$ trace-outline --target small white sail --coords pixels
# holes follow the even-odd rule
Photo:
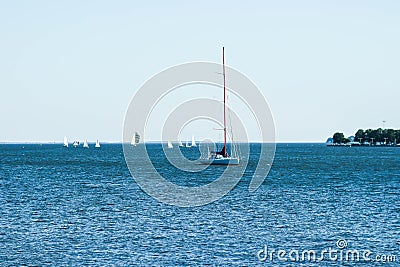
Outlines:
[[[65,135],[63,145],[64,147],[68,147],[68,141],[66,136]]]
[[[131,145],[136,146],[135,140],[135,136],[134,135],[131,141]]]
[[[191,147],[189,144],[189,142],[190,141],[186,140],[186,146],[187,148]]]
[[[83,146],[85,148],[89,148],[87,141],[88,140],[85,140]]]
[[[95,148],[96,146],[96,148],[100,148],[100,144],[98,140],[96,140]]]
[[[139,143],[140,139],[140,136],[138,132],[135,132],[131,142],[131,145],[135,146]]]
[[[192,147],[196,147],[197,146],[195,140],[194,136],[192,134],[192,140],[191,145]]]
[[[183,147],[184,146],[182,142],[181,138],[179,138],[179,147]]]
[[[172,142],[170,141],[168,141],[168,148],[173,148]]]

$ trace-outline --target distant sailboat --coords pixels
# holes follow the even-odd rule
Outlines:
[[[68,141],[66,136],[65,135],[63,145],[64,147],[68,147]]]
[[[184,146],[188,148],[192,146],[189,145],[189,141],[187,140],[186,139],[186,143],[187,144]]]
[[[171,142],[172,141],[168,141],[168,148],[173,148],[173,146]]]
[[[179,147],[184,147],[184,146],[180,137],[179,143]]]
[[[87,141],[88,140],[85,140],[83,146],[83,148],[89,148]]]
[[[96,140],[95,148],[96,146],[96,148],[100,148],[100,144],[98,140]]]
[[[192,134],[192,138],[191,147],[196,147],[197,146],[195,140],[194,136]]]
[[[136,146],[140,141],[140,136],[138,132],[135,132],[135,133],[132,139],[131,144],[131,145]]]
[[[201,161],[205,164],[218,165],[238,165],[239,163],[239,157],[238,157],[234,155],[230,156],[227,151],[227,136],[226,129],[227,131],[226,122],[226,79],[225,66],[224,47],[222,52],[223,70],[223,90],[224,88],[223,95],[224,99],[223,100],[224,107],[223,116],[223,123],[224,129],[223,127],[224,135],[224,142],[223,147],[221,151],[212,152],[207,158]]]
[[[73,144],[74,147],[78,147],[79,146],[79,142],[78,141],[74,141]]]

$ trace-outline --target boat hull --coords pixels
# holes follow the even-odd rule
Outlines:
[[[239,165],[239,160],[238,158],[234,158],[228,157],[230,158],[218,158],[202,160],[201,161],[202,164],[215,165]]]

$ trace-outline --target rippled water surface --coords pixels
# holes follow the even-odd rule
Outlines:
[[[8,266],[35,265],[86,265],[95,266],[118,265],[185,266],[189,265],[264,266],[369,266],[398,266],[400,259],[400,148],[360,148],[328,147],[318,144],[278,144],[273,166],[263,185],[254,193],[247,192],[253,165],[232,192],[218,201],[205,206],[194,208],[180,208],[159,203],[141,190],[130,175],[120,145],[104,145],[99,149],[63,148],[58,145],[0,145],[0,265]],[[319,256],[324,249],[335,249],[344,252],[350,249],[362,251],[369,250],[371,259],[382,256],[396,256],[395,261],[368,263],[342,259],[330,259],[326,254],[323,262],[304,259],[294,263],[288,256],[290,251],[316,250]],[[165,160],[160,145],[155,144],[148,146],[152,159],[156,161],[156,168],[168,175],[170,180],[177,184],[188,185],[202,184],[212,181],[214,172],[209,170],[205,176],[177,171]],[[287,261],[281,260],[273,250],[285,250]],[[252,144],[252,151],[256,155],[258,144]],[[257,160],[257,156],[253,154],[250,164]],[[184,152],[198,156],[198,151]],[[263,253],[267,245],[267,258]],[[222,171],[215,169],[215,175]],[[348,245],[339,249],[342,244]]]

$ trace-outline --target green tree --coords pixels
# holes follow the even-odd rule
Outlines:
[[[400,144],[400,129],[395,130],[393,129],[385,129],[380,128],[376,129],[366,129],[368,130],[359,129],[355,134],[355,140],[363,143],[368,142],[371,144],[383,143],[388,144]],[[333,142],[337,144],[346,143],[350,141],[344,137],[343,133],[336,132],[333,137]]]
[[[365,133],[363,129],[360,129],[356,132],[355,137],[355,141],[362,142],[363,138],[365,141]]]
[[[373,130],[376,132],[376,140],[374,141],[379,142],[381,143],[384,142],[384,134],[382,128],[378,128],[377,130]]]
[[[395,142],[396,144],[400,143],[400,130],[395,130]]]
[[[344,139],[344,134],[342,133],[336,132],[333,136],[333,143],[339,144],[343,143],[345,138]]]
[[[365,131],[366,133],[367,139],[368,137],[368,142],[372,143],[370,144],[375,144],[378,140],[379,142],[378,134],[378,130],[375,130],[369,129]]]
[[[395,130],[393,129],[386,129],[384,130],[384,134],[385,136],[383,137],[387,138],[387,143],[394,143],[395,139]]]

